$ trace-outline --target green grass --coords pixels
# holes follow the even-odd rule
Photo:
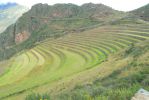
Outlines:
[[[63,92],[64,91],[68,91],[73,88],[80,83],[92,80],[91,78],[97,76],[102,78],[112,74],[114,70],[122,69],[127,63],[128,58],[118,62],[116,65],[113,61],[108,58],[117,52],[129,47],[132,43],[144,41],[146,39],[148,39],[148,35],[149,29],[143,24],[141,25],[132,25],[129,27],[121,25],[104,26],[89,30],[79,33],[72,33],[56,39],[48,39],[39,43],[34,47],[30,49],[18,54],[10,59],[14,62],[7,62],[12,64],[8,67],[8,71],[1,76],[0,77],[0,99],[8,100],[25,99],[26,95],[30,94],[30,92],[41,93],[46,93],[50,94],[52,90],[53,91],[51,95],[55,95]],[[129,89],[128,92],[125,88],[119,89],[115,92],[110,88],[110,92],[106,92],[108,93],[100,96],[96,95],[95,100],[99,98],[102,100],[103,97],[106,100],[110,94],[119,94],[120,90],[121,95],[125,95],[125,92],[130,96],[132,92]],[[71,98],[74,100],[78,97],[85,100],[89,100],[94,97],[88,93],[84,93],[81,95],[74,93]],[[132,55],[140,54],[138,48]],[[120,96],[121,100],[126,98],[121,97]],[[106,84],[106,80],[102,82]],[[101,88],[105,86],[99,85]],[[79,89],[79,93],[83,93],[80,91]],[[32,100],[31,98],[26,100]],[[116,57],[113,59],[117,59]],[[39,95],[36,97],[40,97]],[[146,82],[147,80],[143,81]],[[136,29],[137,26],[137,31]],[[111,96],[116,96],[112,95]]]
[[[114,66],[112,64],[112,68],[113,67],[117,65],[121,61],[121,65],[119,65],[120,69],[117,68],[117,69],[107,76],[102,78],[100,77],[99,77],[96,79],[90,84],[88,84],[77,86],[75,88],[68,92],[67,91],[60,94],[54,97],[53,99],[62,100],[76,100],[76,98],[78,98],[77,100],[86,100],[109,100],[130,100],[134,95],[140,88],[144,88],[148,90],[149,90],[148,85],[149,87],[148,74],[149,74],[148,69],[148,63],[149,59],[148,58],[149,54],[148,52],[149,48],[148,41],[146,41],[139,44],[130,46],[129,48],[124,50],[113,56],[111,56],[115,59],[116,57],[116,60],[112,61],[113,64],[114,62]],[[126,65],[122,64],[124,62],[126,62],[123,59],[125,58],[126,60],[126,58],[130,60],[126,61],[128,62]],[[86,99],[86,94],[89,97],[87,98]],[[142,51],[138,51],[139,48]],[[110,66],[109,64],[106,65]]]

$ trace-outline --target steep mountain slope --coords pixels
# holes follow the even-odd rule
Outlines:
[[[142,19],[146,21],[149,21],[149,4],[146,5],[142,7],[137,9],[130,12],[131,13]]]
[[[93,25],[98,25],[109,21],[114,19],[121,18],[125,13],[114,10],[111,8],[101,4],[95,4],[90,3],[79,6],[72,4],[56,4],[52,6],[50,6],[46,4],[39,4],[35,5],[27,12],[21,17],[18,19],[16,23],[8,27],[8,29],[1,34],[0,37],[0,46],[1,44],[0,53],[0,58],[7,58],[14,53],[19,51],[25,47],[28,48],[26,47],[32,46],[35,42],[40,41],[48,37],[58,37],[63,35],[67,33],[78,31],[84,31],[82,30],[95,26]],[[5,55],[1,52],[8,52],[6,51],[10,51],[13,52]],[[22,43],[20,48],[19,46],[15,44],[19,44],[21,43]],[[14,51],[13,46],[15,46],[15,50]],[[28,40],[28,41],[25,40],[29,39]]]
[[[0,6],[0,33],[4,31],[7,27],[15,22],[16,22],[17,19],[26,11],[27,11],[27,8],[19,5],[15,3],[7,3],[9,4],[1,5]]]

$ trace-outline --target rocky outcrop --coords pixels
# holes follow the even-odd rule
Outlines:
[[[16,34],[15,39],[15,43],[17,44],[21,43],[29,38],[30,34],[28,33],[30,32],[24,31],[23,32]]]
[[[143,89],[140,89],[131,100],[149,100],[149,92]]]

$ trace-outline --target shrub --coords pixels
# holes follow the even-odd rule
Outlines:
[[[87,100],[83,94],[79,92],[74,92],[73,94],[72,92],[71,99],[72,100]]]
[[[142,81],[142,84],[147,87],[149,87],[149,77],[148,77],[146,78]]]
[[[131,44],[127,50],[125,52],[124,56],[132,55],[133,57],[137,57],[141,55],[143,52],[142,50],[143,48],[136,46],[133,44]]]
[[[29,95],[28,95],[25,100],[50,100],[50,96],[46,94],[41,94],[43,95],[33,93]]]

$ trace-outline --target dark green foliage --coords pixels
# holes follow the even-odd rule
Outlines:
[[[142,84],[145,86],[149,86],[149,76],[146,76],[146,78],[142,80]]]
[[[126,50],[124,55],[126,56],[130,55],[134,55],[132,56],[136,57],[142,54],[143,52],[142,48],[140,47],[135,47],[134,44],[131,44],[127,50]]]
[[[122,19],[111,21],[110,24],[113,25],[118,25],[131,24],[142,24],[144,22],[140,21],[140,19],[139,18],[135,16],[130,14],[131,15],[129,15],[125,17],[120,18]]]
[[[33,93],[29,95],[28,95],[25,100],[51,100],[49,95],[45,94],[39,95],[41,94],[37,94]]]
[[[130,76],[125,78],[125,80],[127,80],[130,84],[137,83],[141,83],[145,76],[144,74],[140,74],[139,72],[137,73],[136,73],[132,75],[130,75]]]
[[[70,97],[71,97],[72,100],[86,100],[86,98],[82,93],[78,92],[73,92],[75,93],[72,93]]]
[[[72,94],[62,94],[53,99],[54,100],[54,99],[57,100],[88,100],[92,97],[90,95],[80,91],[76,91],[74,92],[70,93]]]

